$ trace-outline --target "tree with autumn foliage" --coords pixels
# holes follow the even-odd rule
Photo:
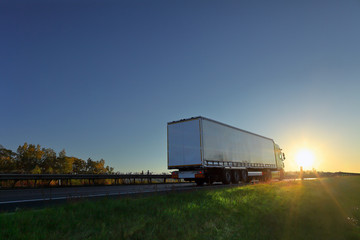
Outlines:
[[[0,173],[27,173],[38,174],[42,173],[45,174],[69,174],[73,173],[82,174],[104,174],[113,172],[113,168],[105,165],[105,160],[93,161],[90,157],[87,161],[74,157],[70,157],[66,155],[65,148],[57,154],[52,148],[42,148],[39,144],[37,145],[24,143],[23,145],[18,147],[17,152],[7,149],[0,145]]]
[[[0,171],[11,173],[12,172],[16,169],[16,160],[15,162],[16,153],[10,150],[5,148],[1,145],[0,146]]]

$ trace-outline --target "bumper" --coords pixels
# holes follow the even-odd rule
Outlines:
[[[190,179],[205,178],[205,174],[203,170],[198,170],[200,171],[176,171],[172,172],[172,178],[177,179]]]

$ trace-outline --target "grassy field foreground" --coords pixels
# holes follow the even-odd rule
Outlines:
[[[0,214],[0,239],[168,239],[307,239],[360,239],[360,177],[339,177],[311,181],[281,182],[276,182],[269,184],[260,184],[221,190],[204,190],[188,193],[177,193],[133,199],[106,199],[98,201],[87,201],[75,203],[39,210],[19,211],[15,213],[6,213]]]

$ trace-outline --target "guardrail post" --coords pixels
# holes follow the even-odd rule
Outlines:
[[[72,186],[73,180],[78,178],[80,183],[84,185],[88,184],[89,185],[102,184],[103,180],[111,179],[111,184],[136,184],[139,179],[144,183],[148,182],[149,184],[153,184],[152,178],[155,178],[160,180],[163,179],[163,183],[167,183],[171,180],[166,180],[171,177],[171,175],[165,174],[156,174],[154,175],[147,171],[147,174],[139,175],[141,174],[112,174],[114,175],[102,174],[97,175],[89,174],[80,174],[76,175],[64,174],[35,174],[1,174],[0,183],[0,187],[13,188],[17,188],[19,181],[22,187],[26,185],[32,188],[43,186],[46,187],[52,186],[52,181],[55,181],[55,185],[60,186]],[[157,180],[154,182],[159,183],[159,181]],[[101,181],[94,181],[98,179]]]

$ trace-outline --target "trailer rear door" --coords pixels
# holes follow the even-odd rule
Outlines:
[[[168,124],[168,168],[174,168],[199,165],[202,165],[201,149],[200,130],[200,119],[195,119],[191,120],[183,121]]]

